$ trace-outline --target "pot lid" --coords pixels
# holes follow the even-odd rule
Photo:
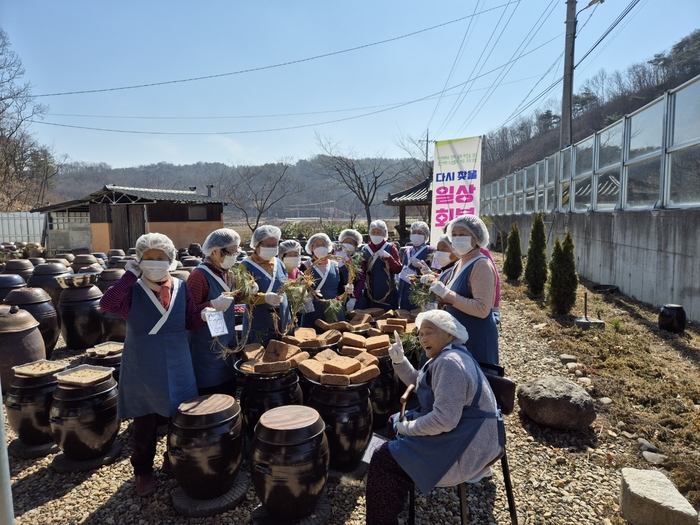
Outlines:
[[[2,305],[0,308],[0,334],[5,333],[13,333],[25,331],[39,326],[39,322],[28,312],[15,306]]]
[[[21,287],[23,288],[12,289],[7,295],[4,300],[5,304],[22,306],[23,305],[36,304],[51,301],[50,297],[44,289],[36,287]]]
[[[10,259],[6,261],[6,269],[21,270],[30,269],[35,266],[27,259]]]
[[[121,278],[125,274],[125,270],[118,268],[108,268],[110,269],[103,270],[100,274],[99,281],[115,281]]]
[[[60,303],[78,302],[98,299],[103,295],[100,289],[94,285],[88,287],[64,289],[59,299]]]
[[[66,273],[69,271],[67,267],[60,263],[53,263],[48,262],[37,265],[34,270],[33,275],[58,275]]]
[[[20,275],[16,274],[0,274],[0,288],[16,288],[26,286],[26,282],[24,280]]]
[[[267,411],[261,416],[255,430],[255,436],[262,441],[278,445],[292,445],[309,441],[325,431],[325,424],[319,413],[311,407],[296,405],[288,405],[274,408]]]
[[[84,265],[92,264],[97,262],[96,258],[93,255],[89,254],[76,255],[73,261],[74,264],[86,264]]]
[[[231,396],[223,394],[211,394],[213,395],[200,396],[180,404],[177,411],[172,420],[173,425],[183,428],[192,429],[202,429],[214,427],[224,423],[238,416],[241,410],[239,405],[235,399]]]

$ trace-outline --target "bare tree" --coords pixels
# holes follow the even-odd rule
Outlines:
[[[430,143],[425,139],[415,138],[402,133],[398,136],[394,137],[394,143],[407,154],[407,157],[401,160],[406,176],[406,181],[413,185],[418,184],[431,176],[432,170],[432,163],[430,160]]]
[[[346,151],[341,151],[338,145],[329,138],[316,134],[316,140],[323,153],[314,158],[317,173],[346,187],[354,195],[365,210],[367,224],[371,224],[371,208],[381,189],[395,183],[406,174],[405,167],[399,162],[393,162],[382,157],[367,158],[361,159],[357,158],[352,150]]]
[[[218,186],[219,190],[219,195],[226,196],[234,207],[243,213],[247,225],[252,232],[257,228],[263,215],[275,205],[287,197],[300,193],[304,190],[304,186],[297,180],[287,176],[287,172],[290,167],[289,163],[282,162],[274,164],[267,164],[260,166],[245,166],[241,165],[221,173]]]

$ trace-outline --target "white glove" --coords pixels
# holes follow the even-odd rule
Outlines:
[[[347,294],[352,295],[354,292],[354,285],[352,284],[347,284],[344,289]]]
[[[254,281],[252,289],[252,294],[255,294],[259,292],[259,287],[256,281]]]
[[[405,420],[404,421],[400,421],[395,423],[395,433],[398,435],[405,435],[403,436],[409,435],[409,421]]]
[[[205,307],[201,312],[201,316],[202,320],[206,322],[206,314],[208,313],[212,313],[216,311],[216,309],[211,307]]]
[[[430,273],[423,275],[420,279],[420,283],[426,285],[431,283],[429,282],[435,279],[435,278],[434,274]]]
[[[391,345],[388,351],[390,357],[393,364],[398,365],[402,363],[406,359],[402,343],[400,339],[397,331],[395,329],[394,334],[395,340],[396,342]]]
[[[381,250],[378,252],[378,256],[383,259],[389,258],[391,254],[385,250]]]
[[[215,310],[219,311],[226,312],[231,305],[234,301],[235,298],[222,295],[210,301],[211,305]]]
[[[449,289],[440,281],[438,280],[431,285],[429,289],[430,291],[441,298],[443,298],[449,293]]]
[[[426,275],[431,273],[431,269],[430,268],[424,261],[420,261],[420,268],[421,274]]]
[[[125,266],[125,270],[130,272],[137,276],[138,277],[140,276],[142,272],[140,268],[140,266],[138,262],[134,260],[128,260],[128,261]]]
[[[266,293],[265,294],[265,299],[266,303],[274,307],[275,307],[279,306],[282,302],[283,300],[281,296],[273,292],[268,292]]]
[[[414,267],[416,268],[420,268],[421,266],[422,261],[421,260],[416,258],[417,257],[410,257],[409,260],[410,264]]]
[[[351,311],[355,309],[356,299],[354,298],[352,298],[348,300],[346,304],[346,311]]]

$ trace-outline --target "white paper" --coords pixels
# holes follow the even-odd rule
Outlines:
[[[225,321],[223,312],[219,311],[213,312],[206,312],[206,319],[209,330],[212,337],[215,337],[228,334],[228,330]]]

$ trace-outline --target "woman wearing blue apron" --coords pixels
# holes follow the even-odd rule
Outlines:
[[[411,231],[410,238],[412,246],[405,249],[403,260],[403,266],[398,279],[398,307],[402,309],[411,310],[418,307],[410,301],[410,296],[412,289],[412,285],[409,279],[409,275],[421,275],[425,273],[430,273],[430,269],[426,261],[429,255],[433,254],[436,248],[426,245],[430,238],[430,231],[428,225],[422,221],[417,221],[411,224]]]
[[[283,263],[276,256],[278,252],[278,244],[281,237],[281,232],[279,228],[269,225],[259,226],[253,233],[251,243],[254,253],[242,261],[258,285],[259,293],[251,299],[247,307],[252,309],[252,321],[249,325],[248,315],[244,313],[242,333],[247,344],[252,343],[258,343],[266,346],[270,340],[286,330],[291,321],[291,312],[285,294],[277,295],[279,290],[287,280],[287,271]]]
[[[454,252],[461,257],[447,283],[435,282],[429,289],[446,304],[445,310],[451,313],[468,331],[470,335],[466,347],[477,361],[492,364],[499,364],[498,331],[493,312],[496,289],[496,280],[495,271],[488,258],[481,254],[479,248],[488,245],[489,235],[486,226],[478,217],[470,215],[458,217],[448,225],[447,234]]]
[[[136,491],[141,497],[153,493],[158,485],[152,472],[157,442],[157,428],[159,416],[171,418],[181,403],[197,396],[197,388],[186,331],[198,329],[205,324],[185,283],[170,276],[169,271],[176,266],[176,249],[168,237],[157,232],[140,236],[135,245],[137,261],[128,261],[124,275],[101,298],[100,307],[103,311],[122,315],[126,321],[126,335],[122,357],[118,395],[118,417],[123,420],[133,418],[131,463],[134,469]]]
[[[381,308],[386,311],[397,308],[398,302],[396,287],[393,276],[401,272],[402,267],[398,251],[392,244],[387,243],[388,231],[385,221],[375,220],[370,225],[370,243],[363,246],[362,250],[366,265],[366,272],[365,293],[367,308]]]
[[[317,233],[310,237],[305,247],[305,251],[312,256],[312,260],[307,264],[306,271],[310,268],[314,279],[314,290],[325,300],[333,299],[347,291],[351,298],[354,291],[352,284],[347,284],[348,272],[346,266],[340,267],[338,262],[327,258],[333,247],[331,239],[324,233]],[[328,306],[327,302],[314,299],[308,301],[305,305],[305,311],[301,319],[301,327],[315,328],[318,333],[324,331],[314,323],[319,319],[326,320],[325,311]],[[337,313],[337,321],[345,321],[344,309]]]
[[[498,415],[495,398],[479,366],[462,344],[469,338],[466,330],[453,316],[442,310],[432,310],[419,314],[415,322],[419,330],[418,338],[430,361],[418,371],[406,359],[400,339],[390,348],[390,355],[395,372],[406,385],[416,385],[416,392],[420,405],[416,410],[407,411],[404,421],[397,421],[396,415],[389,419],[394,428],[389,437],[395,439],[379,447],[372,456],[367,477],[366,494],[366,525],[395,525],[406,495],[412,484],[416,484],[423,494],[427,494],[436,486],[447,486],[490,475],[489,465],[499,454],[504,443],[499,442]]]
[[[347,261],[352,258],[362,245],[363,241],[362,235],[357,231],[353,229],[346,229],[341,231],[338,237],[338,246],[335,255],[341,257]],[[353,293],[346,303],[346,311],[348,312],[357,309],[362,309],[366,308],[366,300],[364,296],[366,263],[363,259],[360,264],[360,270],[355,276],[353,284]],[[344,268],[344,263],[340,261],[339,266]]]

